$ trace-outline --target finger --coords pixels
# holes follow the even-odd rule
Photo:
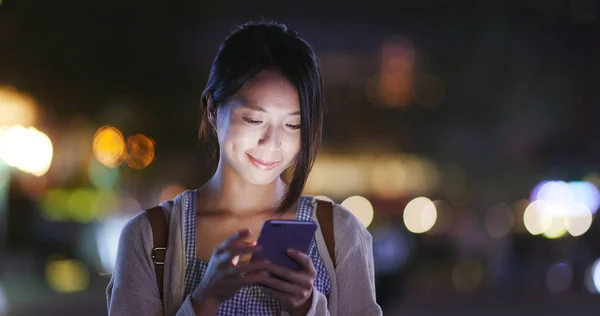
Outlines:
[[[217,247],[215,251],[217,252],[217,253],[222,251],[228,247],[231,243],[238,240],[242,240],[252,235],[252,231],[248,228],[239,231],[229,237],[218,246]]]
[[[305,272],[303,271],[294,271],[288,268],[274,264],[270,264],[266,266],[266,270],[279,277],[291,283],[296,284],[303,286],[311,286],[313,277]]]
[[[253,272],[248,273],[240,275],[236,278],[236,280],[238,285],[252,285],[256,284],[261,283],[267,278],[269,277],[269,273],[265,271],[255,271]]]
[[[302,270],[306,272],[313,277],[316,276],[316,269],[315,269],[311,259],[308,255],[296,249],[290,248],[288,249],[287,249],[286,253],[300,265]]]
[[[287,282],[270,276],[261,281],[262,284],[273,290],[284,293],[294,296],[300,297],[306,289],[293,283]]]
[[[264,260],[264,261],[251,262],[236,266],[236,267],[232,269],[232,273],[242,274],[243,273],[247,274],[250,273],[264,271],[268,273],[267,268],[268,268],[270,264],[268,261]]]

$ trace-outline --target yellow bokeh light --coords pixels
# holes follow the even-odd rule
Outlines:
[[[541,200],[538,200],[531,203],[525,210],[523,217],[523,222],[527,230],[533,235],[538,235],[543,233],[549,229],[553,222],[553,217],[547,213],[544,209],[547,207],[547,203]]]
[[[155,153],[155,144],[153,140],[142,134],[137,134],[132,136],[128,137],[127,142],[127,164],[130,168],[137,169],[142,169],[146,167],[153,161]]]
[[[403,161],[391,155],[387,155],[377,159],[373,165],[373,168],[371,174],[371,184],[375,193],[381,197],[386,198],[391,198],[396,197],[405,192],[407,180],[407,177]]]
[[[565,226],[565,221],[564,217],[560,217],[554,216],[556,217],[552,217],[552,220],[550,226],[542,233],[544,237],[551,239],[556,239],[562,237],[567,233],[567,229]]]
[[[29,96],[19,92],[14,88],[6,86],[0,86],[0,126],[5,125],[21,125],[30,126],[35,123],[36,112],[36,102]]]
[[[593,219],[592,213],[588,207],[584,203],[580,203],[573,206],[575,209],[571,210],[570,214],[566,217],[564,222],[566,230],[574,237],[580,236],[586,233],[591,226]]]
[[[53,146],[49,137],[45,134],[32,127],[27,128],[18,125],[9,128],[1,134],[2,138],[0,142],[2,156],[0,156],[7,164],[23,171],[39,177],[47,173],[51,164],[53,156]]]
[[[319,163],[315,163],[310,173],[305,187],[307,192],[315,193],[321,191],[325,183],[325,168]]]
[[[114,127],[110,126],[102,126],[95,134],[93,140],[93,153],[95,158],[104,165],[110,168],[114,168],[120,165],[125,160],[126,150],[125,141],[121,131]]]
[[[356,216],[361,223],[366,227],[370,225],[372,221],[374,216],[374,212],[372,204],[365,198],[361,196],[352,196],[343,201],[341,205],[345,207]]]
[[[437,219],[437,210],[435,204],[429,199],[425,197],[417,197],[408,203],[405,208],[403,216],[404,223],[407,229],[413,233],[422,233],[426,232],[433,227]]]
[[[82,291],[86,289],[89,283],[89,272],[83,263],[77,260],[53,260],[47,263],[45,271],[46,276],[46,280],[49,286],[56,291],[69,293]]]

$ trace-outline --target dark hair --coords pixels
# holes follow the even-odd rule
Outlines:
[[[298,92],[301,115],[301,145],[300,150],[285,180],[289,181],[286,194],[279,206],[279,211],[284,211],[300,197],[317,154],[321,142],[324,100],[321,75],[317,57],[310,45],[295,32],[288,29],[285,25],[272,21],[259,21],[245,23],[235,30],[222,44],[213,62],[208,81],[202,95],[201,121],[199,131],[199,137],[202,154],[207,156],[208,161],[204,171],[204,180],[206,181],[215,174],[219,158],[219,146],[215,131],[208,119],[207,110],[207,96],[211,95],[215,110],[214,114],[218,114],[217,109],[242,88],[244,84],[265,70],[277,69],[295,86]]]

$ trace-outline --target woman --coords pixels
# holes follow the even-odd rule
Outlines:
[[[164,296],[161,300],[151,254],[153,247],[152,230],[148,217],[142,212],[131,220],[121,234],[115,270],[107,290],[109,315],[126,315],[379,315],[382,311],[375,301],[374,278],[371,236],[355,217],[338,204],[333,205],[333,227],[335,239],[335,262],[329,257],[320,228],[316,233],[308,253],[291,250],[287,253],[301,265],[301,271],[294,271],[266,262],[248,262],[249,256],[261,248],[255,243],[263,223],[270,219],[315,220],[315,198],[301,195],[320,142],[323,112],[323,97],[321,77],[317,59],[311,47],[294,32],[275,22],[256,22],[243,25],[229,36],[222,45],[213,63],[208,82],[202,97],[202,117],[199,136],[206,153],[215,159],[208,169],[212,176],[200,189],[184,192],[171,201],[161,204],[168,221],[169,232],[164,269]],[[288,184],[281,179],[282,174],[292,175]]]

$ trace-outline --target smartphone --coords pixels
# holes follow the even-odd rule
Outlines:
[[[301,268],[299,264],[286,253],[287,248],[293,248],[305,253],[309,250],[310,244],[314,236],[317,226],[315,222],[311,221],[281,220],[269,220],[264,223],[258,239],[257,244],[261,246],[262,250],[252,255],[251,261],[257,261],[266,259],[275,264],[286,267],[297,272]]]

